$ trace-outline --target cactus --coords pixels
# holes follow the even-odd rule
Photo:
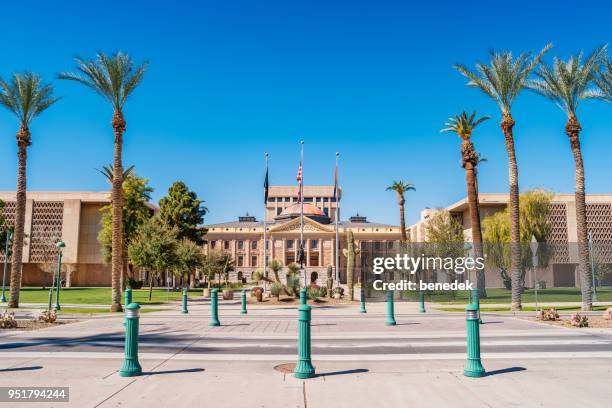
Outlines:
[[[331,293],[333,288],[333,268],[330,264],[327,268],[327,280],[326,278],[327,293],[328,297],[331,297]]]
[[[347,248],[343,249],[343,253],[347,260],[347,283],[349,295],[349,298],[352,302],[354,299],[354,280],[355,260],[355,256],[360,253],[360,249],[355,246],[353,232],[349,230],[347,234]]]

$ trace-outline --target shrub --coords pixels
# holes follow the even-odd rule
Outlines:
[[[340,297],[344,296],[344,288],[339,286],[332,290],[332,295],[334,296],[339,293]]]
[[[54,323],[57,319],[57,314],[55,310],[45,310],[38,315],[35,320],[39,322],[50,323]]]
[[[17,320],[16,320],[13,312],[4,311],[0,316],[0,328],[4,329],[11,328],[16,328],[18,325]]]
[[[555,321],[559,320],[559,315],[556,309],[552,308],[551,309],[545,310],[540,310],[536,316],[538,320],[547,321]]]
[[[581,315],[578,313],[576,313],[571,315],[570,321],[571,325],[577,327],[588,327],[588,317],[585,315]]]
[[[316,302],[318,299],[320,295],[320,289],[317,287],[310,286],[308,289],[307,293],[309,298],[313,301]]]
[[[287,285],[286,285],[288,292],[292,293],[297,297],[299,296],[300,288],[301,288],[300,283],[299,275],[293,273],[289,273],[288,275],[287,273]]]
[[[608,308],[607,310],[603,312],[603,318],[606,320],[612,320],[612,308]]]
[[[319,290],[319,296],[322,297],[326,297],[328,293],[327,288],[325,287],[321,287]]]
[[[272,296],[279,298],[282,289],[282,285],[278,282],[273,282],[270,288],[270,292]]]

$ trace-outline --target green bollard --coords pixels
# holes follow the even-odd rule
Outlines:
[[[477,288],[473,288],[472,291],[472,302],[475,306],[476,305],[478,313],[478,318],[479,324],[482,324],[482,321],[480,313],[479,293],[478,289]]]
[[[119,376],[126,377],[138,376],[142,373],[142,369],[138,359],[139,318],[139,310],[140,306],[136,303],[131,303],[126,306],[125,321],[126,332],[125,335],[125,359],[119,371]]]
[[[475,304],[469,304],[466,308],[467,334],[467,351],[468,359],[464,371],[464,375],[470,377],[481,377],[485,375],[485,370],[482,365],[480,355],[480,343],[478,309]]]
[[[365,289],[361,288],[360,293],[360,313],[367,313],[366,308],[366,302]]]
[[[299,313],[298,324],[298,360],[294,372],[294,377],[300,379],[305,379],[315,377],[315,369],[311,361],[311,307],[305,303],[301,303],[298,309]],[[300,292],[300,300],[306,300],[306,290],[304,287]]]
[[[209,326],[220,326],[220,322],[218,318],[218,290],[217,288],[213,288],[211,292],[211,317],[210,321]]]
[[[247,314],[247,310],[246,299],[247,299],[246,294],[246,289],[243,289],[241,295],[241,314]]]
[[[307,305],[307,292],[306,288],[302,288],[300,291],[300,305]]]
[[[393,291],[387,291],[387,319],[385,323],[387,326],[391,326],[396,325],[396,322],[394,316],[394,306],[393,295]]]
[[[188,313],[187,298],[187,290],[185,289],[183,289],[182,294],[182,299],[181,312],[182,314],[186,314]]]
[[[125,303],[124,303],[126,306],[132,303],[132,289],[130,288],[126,288],[125,291]]]
[[[420,291],[419,296],[419,313],[426,313],[425,304],[425,295],[423,291]]]

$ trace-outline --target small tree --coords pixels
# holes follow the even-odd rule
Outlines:
[[[172,270],[182,281],[184,287],[188,285],[188,278],[195,270],[203,265],[204,261],[204,257],[199,246],[193,242],[187,239],[182,239],[177,243],[174,262]]]
[[[162,271],[169,269],[176,265],[176,251],[178,244],[176,237],[177,233],[177,229],[169,226],[161,221],[156,217],[149,219],[138,228],[135,237],[130,243],[128,250],[129,257],[132,263],[146,270],[149,274],[149,301],[151,301],[153,282],[153,277],[158,275]]]
[[[282,266],[283,267],[281,262],[275,259],[272,260],[270,260],[269,265],[268,264],[269,268],[273,272],[275,281],[279,283],[281,283],[279,275],[280,270],[282,270]]]
[[[205,229],[201,228],[201,225],[204,221],[204,216],[207,212],[207,208],[203,206],[203,201],[198,198],[196,193],[189,190],[187,186],[181,181],[177,181],[172,184],[168,191],[168,195],[159,201],[159,218],[172,227],[176,227],[178,231],[178,239],[186,238],[200,245],[203,244],[203,237],[206,233]]]

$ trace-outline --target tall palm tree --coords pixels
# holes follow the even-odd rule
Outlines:
[[[407,237],[405,222],[405,210],[404,212],[405,204],[405,193],[411,190],[416,191],[415,186],[411,183],[406,183],[401,180],[399,181],[394,181],[392,185],[386,188],[387,191],[395,191],[397,196],[400,214],[400,221],[401,243],[407,243]]]
[[[608,60],[603,60],[601,63],[601,67],[598,68],[598,74],[593,79],[593,81],[597,86],[599,88],[594,96],[599,99],[603,100],[607,102],[612,103],[612,61]]]
[[[470,80],[467,85],[481,90],[495,102],[501,110],[502,116],[500,126],[504,135],[506,150],[509,162],[509,190],[511,258],[512,298],[512,310],[520,310],[522,286],[521,281],[521,258],[519,204],[518,166],[516,158],[513,130],[515,122],[511,114],[511,108],[514,101],[523,89],[529,76],[538,65],[546,52],[551,48],[553,44],[549,44],[533,57],[531,53],[521,53],[514,59],[512,52],[491,52],[489,64],[478,63],[474,72],[465,66],[458,64],[453,67]]]
[[[459,115],[449,118],[449,122],[445,124],[446,128],[442,129],[441,132],[455,132],[461,139],[461,144],[462,166],[466,172],[466,179],[470,217],[470,221],[474,254],[474,258],[483,258],[482,238],[482,234],[477,183],[477,166],[482,159],[479,153],[475,149],[471,137],[475,128],[483,122],[491,118],[487,115],[476,119],[476,111],[470,115],[464,111]],[[484,270],[477,270],[477,285],[480,297],[484,298],[487,296],[486,291],[486,287],[485,274]]]
[[[10,299],[7,307],[15,308],[19,307],[19,294],[21,282],[22,262],[26,199],[26,179],[27,147],[31,145],[31,136],[29,128],[32,120],[56,102],[59,98],[53,96],[53,87],[48,84],[44,84],[40,76],[30,72],[22,74],[14,74],[8,82],[0,78],[0,104],[16,115],[20,123],[20,127],[16,135],[18,150],[18,166],[16,204],[12,258],[12,268],[10,278]]]
[[[528,87],[537,93],[552,101],[568,115],[565,130],[568,137],[575,164],[575,199],[577,230],[578,262],[578,271],[581,278],[582,310],[592,310],[592,278],[589,266],[589,254],[585,193],[585,174],[579,136],[581,129],[577,116],[577,110],[579,103],[582,99],[594,98],[601,94],[592,87],[592,81],[598,69],[600,61],[605,57],[607,46],[605,45],[598,48],[583,61],[583,54],[574,55],[566,61],[554,57],[552,65],[542,63],[536,74],[536,79],[528,81]]]
[[[121,311],[121,293],[120,282],[123,263],[122,224],[123,190],[122,148],[123,136],[126,125],[123,113],[124,103],[141,82],[148,65],[147,61],[136,67],[128,54],[117,52],[109,56],[103,53],[98,53],[95,59],[87,60],[76,57],[77,72],[68,72],[60,73],[58,77],[62,79],[76,81],[97,92],[111,104],[114,112],[112,123],[114,134],[114,160],[113,167],[112,200],[113,211],[112,216],[112,259],[111,263],[112,277],[112,298],[111,311]]]

